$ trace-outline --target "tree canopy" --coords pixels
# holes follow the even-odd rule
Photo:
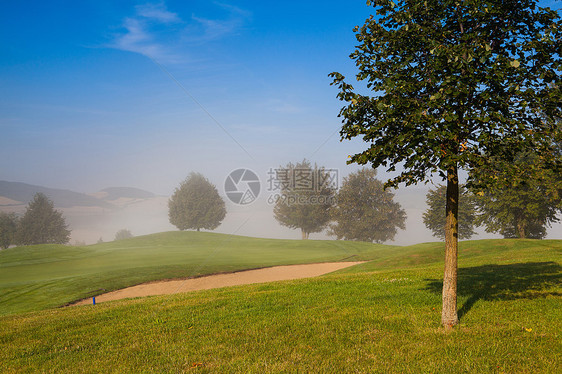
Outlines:
[[[10,213],[0,212],[0,248],[6,249],[11,245],[15,243],[15,238],[17,227],[18,221],[17,217],[14,213]]]
[[[382,243],[395,238],[398,228],[405,229],[406,214],[398,202],[394,202],[394,194],[384,188],[383,182],[375,178],[377,170],[364,168],[345,177],[336,197],[336,205],[332,210],[331,217],[335,222],[330,225],[331,234],[340,239]]]
[[[520,152],[514,161],[508,165],[498,163],[494,169],[489,169],[485,172],[494,174],[486,177],[495,180],[494,184],[485,189],[480,189],[476,195],[479,214],[477,220],[477,224],[485,226],[487,232],[499,233],[506,238],[524,238],[541,239],[546,236],[546,229],[554,222],[559,222],[558,214],[562,211],[562,175],[546,168],[537,168],[536,164],[541,162],[539,155],[534,152]],[[474,174],[473,179],[477,180],[483,174],[482,170],[478,175]]]
[[[428,229],[432,231],[432,235],[443,240],[445,236],[446,214],[446,186],[440,185],[434,189],[430,189],[426,196],[426,204],[429,206],[423,215],[423,222]],[[462,184],[459,188],[458,235],[459,239],[470,239],[476,233],[474,230],[477,214],[475,199],[474,195]]]
[[[19,220],[16,238],[17,244],[25,245],[46,244],[65,244],[69,242],[70,238],[70,231],[61,212],[54,209],[54,204],[47,196],[41,193],[37,193],[29,204],[23,217]]]
[[[169,211],[169,219],[171,223],[181,230],[194,229],[200,232],[200,229],[213,230],[219,226],[226,215],[225,203],[218,193],[216,187],[205,178],[202,174],[192,172],[180,185],[175,191],[168,203]]]
[[[350,162],[386,167],[392,173],[400,166],[399,174],[387,181],[386,186],[396,186],[400,183],[410,184],[428,180],[436,173],[447,181],[445,253],[442,322],[446,328],[457,324],[456,293],[458,234],[459,167],[469,170],[490,165],[492,155],[507,160],[513,159],[517,150],[533,149],[545,159],[550,159],[552,154],[552,138],[556,132],[555,118],[561,114],[560,43],[562,36],[562,24],[556,11],[537,7],[535,0],[425,0],[376,0],[367,2],[376,8],[376,16],[371,16],[362,26],[355,29],[358,45],[351,55],[359,71],[355,77],[376,94],[369,96],[354,88],[341,73],[331,73],[340,92],[337,97],[346,102],[340,113],[343,123],[341,134],[343,140],[360,136],[368,145],[367,149],[351,156]]]
[[[335,189],[333,185],[333,175],[323,167],[312,166],[308,160],[294,164],[290,163],[278,169],[276,178],[280,188],[280,193],[274,207],[274,216],[281,225],[294,229],[301,229],[302,239],[308,239],[310,233],[320,232],[325,229],[330,221],[330,210],[334,203]]]

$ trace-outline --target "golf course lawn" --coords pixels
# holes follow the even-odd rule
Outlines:
[[[443,243],[428,243],[407,247],[396,247],[344,241],[298,241],[257,239],[205,233],[163,233],[129,240],[84,247],[47,246],[16,248],[0,252],[0,344],[0,372],[150,372],[255,373],[306,372],[345,373],[349,372],[444,373],[481,372],[514,373],[556,373],[562,366],[562,240],[486,240],[461,242],[459,258],[459,306],[460,325],[448,333],[440,327],[442,263]],[[335,261],[340,260],[368,262],[317,278],[233,287],[180,294],[115,301],[91,306],[52,308],[96,292],[97,288],[111,289],[155,279],[181,277],[293,263]],[[57,291],[69,296],[56,296]]]
[[[12,248],[0,251],[0,315],[12,314],[61,306],[74,301],[106,292],[154,280],[180,278],[283,265],[323,262],[360,261],[391,256],[394,252],[385,250],[396,247],[357,242],[282,240],[262,239],[202,232],[169,232],[81,247],[57,245],[46,245]]]

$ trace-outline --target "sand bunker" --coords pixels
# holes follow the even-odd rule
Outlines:
[[[179,293],[200,290],[226,287],[240,285],[315,277],[358,264],[363,262],[339,262],[337,263],[325,263],[281,266],[252,270],[242,271],[234,273],[212,275],[196,278],[155,282],[138,285],[96,296],[96,303],[101,302],[129,298]],[[92,304],[92,298],[81,301],[73,305],[85,305]]]

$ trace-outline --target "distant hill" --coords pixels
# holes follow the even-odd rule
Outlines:
[[[25,204],[31,201],[36,193],[42,193],[52,200],[55,206],[61,208],[66,208],[78,206],[112,208],[113,205],[105,201],[89,195],[68,190],[56,189],[16,182],[0,181],[0,196],[18,202]]]
[[[150,192],[142,190],[137,188],[127,187],[110,187],[100,191],[99,197],[104,200],[115,200],[123,198],[138,199],[146,199],[156,197],[156,195]]]

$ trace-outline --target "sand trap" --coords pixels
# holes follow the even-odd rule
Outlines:
[[[223,274],[211,275],[197,278],[177,280],[164,281],[142,284],[96,296],[96,303],[100,302],[130,298],[178,293],[248,284],[261,283],[315,277],[355,265],[363,262],[338,262],[336,263],[325,263],[281,266]],[[92,299],[88,298],[72,305],[87,305],[92,304]]]

